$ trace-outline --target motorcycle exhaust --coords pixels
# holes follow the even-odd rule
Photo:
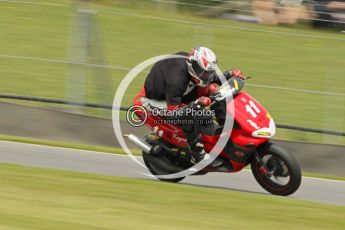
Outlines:
[[[176,166],[172,164],[168,160],[150,153],[154,153],[155,152],[155,148],[146,142],[142,140],[133,134],[128,134],[130,135],[123,135],[128,138],[128,140],[144,151],[147,154],[143,157],[153,164],[162,169],[168,173],[176,173],[184,170],[183,168]]]
[[[128,140],[144,151],[146,153],[150,153],[152,148],[153,147],[146,142],[139,138],[133,134],[128,134],[130,135],[123,135],[128,138]]]

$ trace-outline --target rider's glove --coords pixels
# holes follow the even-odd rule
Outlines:
[[[230,71],[229,72],[230,77],[238,77],[242,79],[243,80],[245,80],[245,76],[244,74],[240,69],[236,68],[237,69],[233,69]]]
[[[215,83],[211,83],[208,87],[209,91],[208,90],[208,95],[211,95],[217,92],[219,88],[219,85]]]
[[[219,85],[215,83],[211,83],[211,84],[205,87],[198,87],[198,96],[206,96],[211,95],[218,91],[219,87]]]
[[[212,104],[212,100],[208,97],[204,96],[200,97],[194,102],[194,104],[193,108],[199,111],[202,111],[202,113],[198,113],[198,115],[196,115],[195,114],[194,119],[199,121],[199,122],[195,124],[201,125],[209,125],[210,123],[213,119],[213,115],[207,112],[208,111],[210,111],[204,108],[207,107]],[[201,124],[200,121],[203,121]]]
[[[212,101],[209,97],[203,96],[201,97],[200,97],[196,100],[194,104],[196,105],[194,106],[199,106],[197,105],[204,107],[205,107],[209,106],[212,102]]]

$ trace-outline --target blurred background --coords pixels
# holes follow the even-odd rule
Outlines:
[[[0,229],[182,229],[225,229],[230,227],[240,229],[345,229],[344,182],[312,178],[306,176],[345,180],[345,1],[259,0],[10,0],[0,0],[0,204]],[[190,50],[196,46],[210,47],[218,56],[221,69],[239,68],[250,78],[244,88],[266,108],[280,127],[273,141],[294,154],[303,170],[303,182],[299,191],[288,199],[267,195],[254,181],[248,170],[232,176],[218,174],[187,178],[184,184],[178,185],[148,180],[129,158],[120,155],[102,154],[97,152],[124,153],[115,139],[111,118],[111,107],[118,85],[130,70],[142,61],[160,55]],[[139,91],[147,74],[148,68],[130,85],[120,106],[130,106],[134,97]],[[121,126],[123,133],[134,133],[140,137],[149,132],[145,127],[135,128],[128,126],[123,110]],[[59,169],[55,170],[26,167],[21,165]],[[127,178],[133,176],[146,180]],[[21,142],[40,145],[31,145],[15,142]],[[63,170],[86,172],[78,173]]]
[[[189,50],[196,46],[207,46],[216,51],[222,70],[239,67],[251,78],[244,88],[266,107],[278,124],[324,130],[332,130],[342,134],[345,130],[345,80],[344,76],[345,56],[345,5],[343,1],[258,0],[254,1],[244,0],[229,1],[221,0],[132,0],[125,1],[109,0],[58,0],[4,1],[0,0],[0,85],[1,101],[9,107],[8,103],[24,106],[31,106],[105,119],[111,119],[111,110],[62,104],[39,102],[37,98],[61,100],[83,104],[92,103],[106,107],[111,104],[118,85],[129,70],[144,60],[155,56]],[[345,145],[344,135],[332,135],[283,129],[279,129],[276,139],[312,142],[317,143]],[[10,112],[4,106],[1,112],[3,116],[1,134],[22,136],[9,125],[11,118],[24,113],[26,118],[19,126],[18,121],[12,121],[17,127],[21,126],[25,131],[33,121],[29,119],[31,112],[26,113],[16,107],[16,112]],[[143,72],[131,85],[121,106],[130,106],[134,96],[140,89],[147,73]],[[23,97],[31,100],[20,100],[8,99],[9,95]],[[42,130],[47,127],[36,127],[42,134]]]

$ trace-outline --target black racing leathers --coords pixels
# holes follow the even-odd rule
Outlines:
[[[191,77],[188,71],[186,63],[186,58],[189,54],[185,52],[179,52],[174,55],[180,55],[182,58],[177,58],[165,59],[158,62],[154,64],[147,77],[144,86],[147,97],[151,99],[160,100],[166,100],[168,104],[168,109],[176,109],[190,103],[198,98],[198,87],[191,81]],[[215,77],[214,82],[219,84],[221,83],[218,77]]]
[[[164,59],[154,64],[145,81],[144,88],[145,86],[146,95],[148,98],[158,100],[166,100],[169,106],[172,105],[176,108],[183,104],[183,99],[185,96],[187,91],[195,87],[190,84],[191,80],[187,67],[186,62],[186,58],[188,53],[184,52],[180,52],[175,55],[181,55],[181,58]],[[190,85],[189,89],[188,89],[189,83]]]
[[[147,77],[144,86],[147,98],[158,100],[166,100],[168,105],[168,110],[181,110],[181,116],[167,118],[170,119],[191,120],[195,119],[187,115],[186,109],[191,102],[195,101],[198,97],[198,87],[191,81],[191,77],[187,68],[186,59],[189,53],[183,52],[179,52],[174,55],[180,55],[181,58],[164,59],[154,64]],[[181,126],[186,135],[188,144],[194,143],[198,136],[197,128],[193,125],[189,123]]]

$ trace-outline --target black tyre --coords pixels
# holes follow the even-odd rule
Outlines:
[[[259,165],[255,159],[251,162],[251,166],[252,172],[257,182],[267,191],[275,195],[279,195],[286,196],[291,194],[295,192],[299,187],[301,183],[301,172],[300,167],[297,161],[293,155],[287,151],[276,145],[272,144],[269,148],[259,153],[259,155],[266,164],[268,171],[272,172],[272,176],[264,175],[260,172]]]
[[[170,170],[166,169],[165,169],[159,165],[155,164],[154,162],[150,161],[150,157],[153,157],[143,152],[143,159],[146,166],[150,172],[154,175],[165,175],[174,173],[176,173]],[[178,178],[166,179],[160,178],[156,178],[162,181],[167,182],[176,183],[181,181],[186,177],[182,177]],[[160,160],[165,161],[165,163],[169,164],[173,164],[170,160],[163,156],[159,156]]]

